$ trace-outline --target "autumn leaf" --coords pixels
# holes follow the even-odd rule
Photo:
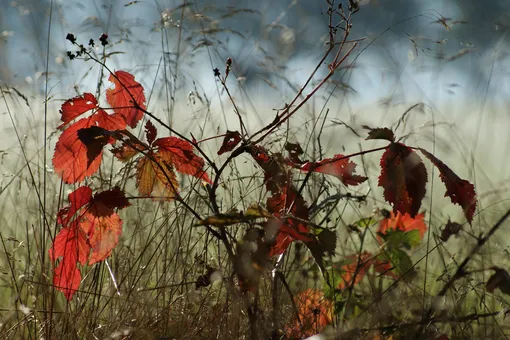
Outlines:
[[[114,209],[122,209],[127,207],[131,205],[125,196],[125,193],[118,187],[114,187],[114,188],[95,194],[90,208],[89,209],[94,215],[99,216],[107,216],[111,215],[114,211]]]
[[[75,261],[71,259],[64,258],[54,270],[53,281],[53,285],[59,290],[63,292],[66,299],[70,301],[78,289],[81,282],[81,273],[77,266]]]
[[[148,155],[140,159],[137,166],[137,186],[141,195],[148,196],[153,196],[153,200],[170,200],[174,198],[177,193],[178,188],[178,184],[175,173],[170,164],[172,164],[171,153],[156,154],[151,151]]]
[[[117,71],[109,76],[109,81],[113,83],[115,87],[114,89],[108,89],[106,92],[106,98],[108,102],[112,107],[116,113],[122,116],[130,127],[135,128],[137,124],[142,118],[144,113],[143,110],[146,110],[144,90],[141,84],[137,82],[132,74],[124,71]]]
[[[504,294],[510,295],[510,274],[505,270],[498,267],[494,266],[490,268],[496,272],[492,275],[491,275],[486,284],[487,291],[492,293],[497,288],[499,288],[501,292],[506,293]]]
[[[305,242],[309,242],[314,239],[310,237],[308,226],[303,221],[309,220],[308,208],[302,196],[301,197],[292,186],[291,188],[284,188],[281,193],[275,194],[267,199],[267,210],[276,218],[267,222],[265,226],[267,237],[271,239],[275,234],[275,241],[273,246],[271,247],[270,256],[277,255],[283,253],[294,240],[299,240]]]
[[[389,212],[390,216],[381,220],[379,224],[378,232],[382,233],[386,233],[390,230],[400,230],[406,232],[413,230],[418,230],[421,239],[423,237],[427,229],[426,223],[425,225],[424,220],[424,213],[417,214],[414,218],[407,214],[403,214],[399,212],[395,213],[393,212]]]
[[[391,129],[387,128],[370,128],[369,126],[363,125],[362,127],[369,130],[369,134],[366,140],[377,139],[381,139],[393,142],[395,141],[395,137],[393,132]]]
[[[337,286],[338,289],[343,290],[351,286],[358,285],[356,284],[360,283],[373,264],[372,254],[366,251],[360,254],[350,255],[345,258],[348,263],[342,266],[340,270],[341,274],[341,279]]]
[[[123,142],[121,146],[112,149],[111,151],[116,158],[118,159],[122,162],[127,162],[130,160],[140,152],[137,150],[145,150],[145,146],[141,144],[131,145]]]
[[[400,143],[392,143],[387,148],[381,158],[380,162],[382,170],[379,179],[379,186],[384,187],[384,196],[387,202],[392,203],[394,212],[409,213],[413,218],[417,214],[419,210],[426,191],[427,173],[425,166],[418,154],[408,147]]]
[[[81,186],[68,195],[69,205],[60,209],[57,215],[59,224],[63,226],[49,250],[50,259],[54,261],[61,258],[60,262],[54,270],[54,285],[65,294],[66,298],[70,300],[79,286],[81,280],[81,276],[78,264],[84,265],[88,262],[90,264],[103,260],[110,255],[117,244],[121,232],[122,222],[113,209],[121,209],[129,205],[124,193],[118,187],[92,195],[92,190],[86,186]]]
[[[124,129],[125,123],[122,117],[108,115],[103,110],[99,110],[91,116],[79,120],[68,127],[60,136],[56,144],[53,159],[53,163],[55,171],[66,183],[75,183],[83,181],[85,178],[93,174],[98,170],[102,160],[102,147],[108,143],[114,144],[115,140],[111,137],[107,137],[104,131],[111,130]],[[90,145],[87,146],[82,139]],[[80,134],[79,130],[84,130]],[[92,128],[92,130],[86,129]]]
[[[327,325],[331,324],[333,317],[333,303],[329,299],[325,298],[323,292],[311,288],[297,294],[294,298],[297,311],[297,314],[292,323],[286,327],[286,337],[293,339],[297,338],[301,339],[310,337],[323,331]]]
[[[55,267],[53,279],[53,284],[58,290],[62,291],[68,300],[71,300],[79,286],[81,279],[81,274],[77,266],[78,263],[85,264],[87,260],[90,248],[85,235],[82,230],[78,227],[77,223],[72,223],[71,225],[60,230],[59,234],[56,236],[52,246],[49,250],[50,259],[54,261],[60,258],[62,258],[59,264]]]
[[[440,238],[443,242],[447,242],[450,237],[454,235],[458,236],[460,231],[462,231],[463,227],[463,225],[449,220],[441,232]]]
[[[232,151],[239,143],[241,140],[241,136],[239,132],[237,131],[232,131],[228,130],[224,138],[221,146],[217,153],[219,155],[223,154],[223,153]]]
[[[289,154],[290,161],[296,164],[300,164],[305,163],[299,158],[304,152],[299,143],[296,143],[286,142],[284,146],[285,149]]]
[[[175,167],[175,170],[181,173],[187,174],[203,180],[211,184],[212,182],[205,171],[203,169],[205,163],[203,159],[195,154],[193,150],[193,145],[188,141],[175,137],[158,138],[154,143],[154,147],[158,147],[158,155],[168,162],[168,163]]]
[[[466,219],[471,223],[476,209],[477,202],[477,198],[474,185],[467,181],[460,178],[446,165],[440,160],[426,150],[420,148],[419,150],[437,167],[440,173],[440,177],[446,187],[445,197],[448,196],[454,204],[460,205],[463,209]]]
[[[115,113],[113,114],[109,114],[105,111],[100,109],[101,110],[97,110],[93,117],[97,126],[106,130],[112,131],[119,130],[124,130],[126,127],[126,122],[122,116]],[[110,139],[109,143],[114,143],[116,140]]]
[[[367,177],[356,175],[354,174],[357,165],[346,157],[341,154],[337,154],[332,158],[327,158],[322,160],[318,162],[307,162],[300,166],[296,166],[299,170],[307,172],[309,171],[318,172],[326,174],[332,175],[340,179],[344,185],[350,185],[354,186],[362,183],[367,180]]]
[[[92,162],[90,163],[87,155],[88,149],[79,139],[78,134],[78,130],[94,126],[95,122],[93,118],[83,118],[72,125],[63,132],[56,143],[53,159],[54,172],[61,177],[64,182],[69,183],[75,183],[83,181],[87,177],[93,174],[98,170],[102,160],[102,149]]]
[[[147,142],[150,145],[152,145],[155,140],[157,136],[157,130],[156,128],[150,120],[147,120],[145,127],[145,130]]]
[[[88,163],[87,164],[88,167],[98,156],[102,154],[103,147],[109,142],[110,136],[109,131],[96,126],[92,126],[87,128],[83,128],[77,131],[78,139],[86,146],[87,150],[86,154]]]
[[[81,96],[78,96],[70,99],[64,102],[61,107],[60,112],[61,116],[62,124],[57,127],[60,129],[71,121],[87,111],[97,108],[98,101],[93,94],[89,93],[85,93]]]
[[[113,249],[117,246],[119,238],[122,232],[122,221],[117,213],[113,213],[107,216],[98,216],[91,213],[87,212],[82,219],[79,227],[87,234],[90,246],[92,250],[88,263],[90,265],[104,260],[110,256]]]

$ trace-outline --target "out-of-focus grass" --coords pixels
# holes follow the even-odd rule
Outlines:
[[[48,92],[48,98],[4,84],[2,88],[3,97],[0,107],[2,132],[0,194],[0,321],[0,334],[6,338],[211,338],[245,338],[249,336],[248,320],[242,299],[224,283],[232,273],[224,248],[178,203],[155,203],[140,199],[132,200],[133,206],[120,213],[124,223],[121,240],[110,258],[103,263],[82,269],[83,281],[74,300],[68,303],[52,286],[52,263],[48,260],[47,251],[57,230],[56,213],[74,187],[62,185],[51,170],[51,154],[58,135],[56,131],[60,101],[75,95],[70,92],[56,94]],[[404,142],[431,150],[461,176],[475,182],[480,199],[479,210],[472,226],[466,225],[461,237],[442,245],[435,238],[448,219],[462,221],[462,211],[443,196],[443,185],[429,165],[429,184],[423,207],[432,236],[428,264],[425,269],[426,243],[412,253],[416,274],[392,287],[392,280],[372,273],[355,289],[353,309],[344,311],[345,320],[337,320],[338,332],[359,331],[344,336],[350,337],[377,336],[366,329],[386,331],[402,338],[427,307],[433,304],[438,315],[447,319],[470,314],[490,313],[506,309],[507,296],[488,294],[484,287],[490,272],[481,270],[463,282],[451,296],[438,302],[434,295],[476,241],[476,237],[494,223],[508,207],[506,181],[508,133],[504,108],[485,106],[482,121],[478,114],[466,115],[477,103],[418,105],[410,112],[398,134],[407,137]],[[127,67],[145,86],[150,110],[184,134],[193,133],[198,139],[218,134],[235,127],[233,109],[220,87],[203,87],[192,72],[196,59],[222,69],[225,56],[232,56],[222,39],[232,35],[240,38],[225,22],[222,30],[212,30],[227,13],[219,11],[201,20],[191,5],[165,12],[161,10],[163,21],[154,25],[162,33],[161,59],[148,67],[141,61]],[[285,126],[273,134],[266,145],[274,151],[282,151],[285,140],[300,142],[310,160],[341,153],[347,154],[382,145],[377,141],[364,141],[364,124],[374,127],[392,126],[414,102],[400,104],[352,103],[356,95],[327,87]],[[364,204],[342,199],[335,207],[327,226],[335,229],[339,238],[336,259],[360,252],[360,241],[347,229],[348,225],[372,213],[374,209],[387,207],[377,183],[380,153],[353,159],[370,182],[349,193],[368,196]],[[245,209],[253,203],[266,200],[262,174],[248,157],[240,157],[225,174],[218,195],[222,211]],[[293,87],[299,88],[299,83],[280,88],[266,78],[261,84],[270,88],[269,95],[232,76],[229,84],[250,132],[269,122],[275,116],[271,109],[283,106]],[[294,294],[308,287],[322,288],[322,280],[310,258],[298,244],[293,244],[281,269]],[[435,323],[433,332],[466,338],[501,338],[510,333],[502,318],[496,315],[471,322]],[[98,189],[118,184],[133,196],[137,195],[132,176],[108,157],[100,172],[86,183]],[[493,266],[507,267],[508,253],[504,227],[476,259],[474,270]],[[190,205],[205,216],[210,213],[205,192],[196,181],[182,180],[184,197]],[[263,330],[270,329],[270,314],[273,310],[271,274],[266,273],[259,294],[260,323]],[[303,194],[308,201],[317,199],[319,186],[326,185],[329,195],[346,190],[337,180],[315,175]],[[100,70],[93,62],[73,61],[86,69],[75,82],[88,79],[78,90],[94,92]],[[291,322],[295,312],[288,292],[282,288],[277,296],[281,330]],[[223,279],[196,290],[196,282],[209,268],[214,267]],[[268,53],[262,57],[263,68],[288,81]],[[220,163],[226,158],[216,156],[220,141],[211,141],[203,149]],[[243,76],[243,58],[235,58],[234,76]],[[189,26],[180,26],[168,19],[176,15],[189,20]],[[176,53],[167,38],[170,33],[183,45]],[[233,238],[242,238],[243,230],[236,225],[228,230]],[[108,61],[121,70],[126,68],[114,54]],[[44,136],[44,102],[47,98],[47,132]],[[122,41],[112,36],[115,50],[122,50]],[[99,82],[96,86],[101,94],[108,85]],[[231,15],[256,15],[248,10]],[[367,237],[375,241],[373,225]],[[161,137],[168,133],[158,126]],[[335,97],[324,104],[331,92]],[[48,143],[44,160],[44,140]],[[366,248],[377,249],[374,242]]]

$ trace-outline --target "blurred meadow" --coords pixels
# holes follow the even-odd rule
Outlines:
[[[228,284],[233,271],[224,247],[178,202],[155,202],[139,198],[129,163],[120,163],[107,151],[99,172],[84,182],[95,190],[121,186],[131,198],[132,206],[119,212],[124,222],[120,242],[106,261],[82,268],[82,285],[72,301],[68,301],[51,285],[54,266],[47,253],[58,231],[57,214],[78,184],[65,184],[53,171],[52,156],[58,138],[62,103],[87,91],[97,96],[105,107],[109,72],[87,56],[70,60],[67,52],[77,50],[66,38],[69,32],[112,70],[127,70],[145,89],[147,110],[184,136],[200,140],[239,129],[238,110],[249,133],[268,125],[303,86],[325,53],[329,35],[326,1],[291,0],[261,1],[96,0],[88,2],[49,0],[1,0],[0,19],[0,316],[0,339],[254,339],[245,302]],[[479,200],[472,224],[467,223],[461,208],[444,195],[444,187],[437,170],[425,161],[429,178],[422,208],[429,233],[409,254],[415,273],[397,284],[373,270],[341,299],[332,298],[335,312],[327,326],[314,329],[324,338],[405,339],[415,336],[426,310],[436,310],[434,317],[452,321],[433,322],[422,338],[441,339],[504,339],[510,335],[507,318],[510,278],[502,279],[508,290],[486,288],[492,268],[508,268],[510,258],[509,225],[504,223],[476,255],[468,278],[447,298],[436,294],[481,237],[509,208],[509,122],[510,4],[504,1],[407,0],[361,0],[353,17],[350,39],[358,44],[340,68],[296,114],[261,143],[269,150],[281,153],[286,142],[299,143],[310,161],[385,146],[380,140],[365,140],[368,131],[362,126],[391,128],[406,145],[425,148],[449,166],[460,177],[474,183]],[[326,197],[364,197],[358,201],[338,198],[325,216],[317,212],[314,223],[332,228],[338,237],[334,259],[338,263],[366,249],[374,254],[379,247],[376,231],[383,209],[391,210],[378,183],[381,152],[352,157],[358,173],[369,178],[364,184],[348,188],[334,178],[313,175],[303,193],[308,202],[320,203]],[[261,313],[259,339],[303,338],[305,333],[291,333],[294,318],[298,294],[309,289],[328,292],[319,270],[300,242],[293,242],[284,257],[278,259],[286,284],[275,285],[274,272],[268,272],[256,296]],[[245,209],[266,199],[263,174],[249,155],[242,155],[225,169],[216,195],[222,212]],[[178,181],[186,202],[205,217],[213,214],[201,181],[180,176]],[[201,143],[202,150],[219,166],[229,155],[217,155],[222,138]],[[463,232],[444,243],[437,240],[448,220],[464,224]],[[227,57],[234,62],[224,88],[213,73],[215,67],[224,72]],[[305,95],[329,73],[326,60],[305,89]],[[229,225],[229,235],[238,240],[246,238],[245,229]],[[360,236],[349,228],[368,217],[372,218]],[[141,139],[144,135],[144,123],[131,132]],[[163,126],[157,126],[159,137],[170,135]],[[98,37],[108,34],[108,45],[102,46]],[[202,287],[197,283],[205,276],[209,282]],[[335,1],[348,9],[349,1]],[[306,174],[294,175],[301,182]]]

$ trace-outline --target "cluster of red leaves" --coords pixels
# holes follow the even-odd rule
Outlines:
[[[285,159],[279,154],[270,154],[262,146],[250,146],[249,152],[263,170],[266,188],[273,195],[267,199],[267,210],[275,216],[277,220],[270,220],[266,225],[266,232],[270,235],[276,233],[276,241],[270,252],[270,256],[283,253],[294,240],[298,240],[309,243],[313,239],[308,235],[309,229],[305,222],[309,220],[308,208],[305,201],[292,182],[292,175],[288,166],[307,172],[319,172],[337,177],[346,185],[357,185],[367,180],[364,176],[354,175],[356,164],[343,155],[336,155],[332,158],[327,158],[317,162],[296,163],[302,151],[299,145],[287,143],[286,148],[292,159]]]
[[[143,87],[134,80],[134,76],[124,71],[118,71],[108,79],[115,84],[115,89],[108,89],[106,95],[107,100],[113,109],[113,114],[108,114],[105,110],[98,106],[98,100],[90,93],[67,100],[60,109],[62,123],[58,129],[63,129],[72,121],[88,111],[93,111],[89,117],[80,119],[65,129],[56,144],[53,160],[55,172],[67,183],[76,183],[95,173],[99,168],[102,158],[102,150],[98,150],[93,159],[89,158],[87,146],[79,139],[78,132],[82,129],[97,127],[110,131],[125,129],[127,125],[134,127],[143,116],[143,112],[146,108]],[[104,142],[112,144],[116,141],[110,137]]]
[[[333,303],[329,300],[325,298],[323,292],[316,290],[310,288],[297,294],[294,298],[297,311],[297,315],[291,324],[291,325],[286,328],[286,337],[290,339],[301,339],[309,337],[322,332],[326,326],[332,322],[333,314]]]
[[[72,298],[79,286],[81,279],[81,274],[77,264],[85,265],[87,263],[91,265],[107,258],[116,246],[122,231],[122,222],[115,210],[124,208],[130,205],[123,193],[118,187],[92,195],[92,191],[89,187],[83,186],[68,195],[70,204],[59,210],[57,217],[62,228],[56,237],[49,251],[49,255],[52,260],[61,259],[54,272],[53,282],[56,288],[63,292],[68,300]]]
[[[281,193],[275,194],[267,199],[267,209],[276,219],[268,221],[266,225],[266,235],[277,233],[275,243],[270,252],[270,256],[282,254],[294,240],[300,240],[307,243],[313,239],[308,236],[309,230],[305,222],[309,219],[308,208],[304,200],[296,191],[293,187],[283,188]],[[281,218],[285,215],[292,216],[287,218]]]
[[[426,192],[427,174],[426,168],[418,154],[411,148],[399,142],[394,142],[394,136],[392,131],[386,128],[370,129],[368,139],[382,139],[390,141],[380,160],[382,170],[379,179],[379,186],[383,187],[385,200],[393,205],[393,212],[408,213],[413,217],[417,215]],[[419,148],[418,150],[434,164],[440,173],[440,177],[446,187],[445,196],[450,197],[452,202],[461,206],[467,220],[471,222],[475,212],[477,201],[476,193],[473,185],[457,176],[450,168],[426,150]]]
[[[248,150],[264,172],[265,185],[268,191],[272,193],[272,196],[268,198],[266,203],[267,209],[275,218],[270,220],[265,224],[266,238],[276,240],[270,250],[270,256],[282,254],[294,240],[299,240],[304,242],[308,242],[312,240],[309,235],[309,228],[306,223],[309,219],[308,208],[305,201],[296,188],[292,183],[292,175],[286,164],[285,160],[279,154],[271,155],[263,148],[259,146],[253,146]]]
[[[125,161],[140,153],[144,155],[138,159],[136,178],[139,192],[144,196],[151,196],[155,199],[171,199],[177,195],[178,184],[174,170],[211,182],[204,170],[204,160],[196,155],[190,142],[176,137],[157,138],[157,130],[149,120],[146,125],[147,145],[125,130],[128,126],[134,128],[142,118],[146,109],[144,90],[131,74],[123,71],[117,71],[108,78],[116,87],[106,90],[106,100],[113,110],[111,115],[98,105],[98,101],[90,92],[63,102],[60,112],[62,123],[58,128],[64,130],[56,144],[53,160],[55,172],[67,183],[79,183],[99,169],[102,159],[103,147],[108,144],[113,144],[124,135],[131,137],[122,146],[114,149],[114,155]],[[69,196],[70,206],[62,209],[58,213],[58,219],[63,228],[57,236],[50,251],[50,255],[53,260],[62,258],[54,272],[54,284],[70,300],[78,287],[81,279],[78,264],[92,264],[106,259],[116,245],[122,229],[122,220],[113,210],[129,206],[122,191],[118,188],[92,196],[92,190],[88,187],[80,187]],[[70,124],[74,120],[90,110],[90,115]]]

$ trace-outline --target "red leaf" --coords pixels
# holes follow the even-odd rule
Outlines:
[[[309,235],[309,228],[303,221],[309,220],[308,209],[304,200],[300,195],[298,195],[294,188],[284,188],[281,193],[275,194],[267,199],[267,210],[275,216],[276,220],[271,220],[267,222],[265,227],[267,237],[276,234],[275,242],[270,251],[270,256],[283,253],[294,240],[299,240],[305,242],[309,242],[313,240]],[[289,214],[292,217],[284,218],[280,218]]]
[[[87,212],[80,224],[81,229],[88,235],[90,245],[92,249],[92,253],[89,262],[89,266],[97,262],[102,261],[111,255],[111,253],[118,243],[119,237],[122,232],[122,221],[117,213],[113,213],[107,216],[97,216]]]
[[[109,115],[103,110],[99,110],[89,117],[81,119],[70,126],[63,132],[56,144],[53,160],[55,171],[66,183],[75,183],[80,182],[97,171],[101,163],[102,157],[102,147],[107,143],[114,143],[116,139],[106,136],[107,133],[96,133],[99,132],[121,130],[125,128],[125,122],[122,116],[114,115]],[[79,130],[90,128],[93,129],[83,131],[79,134]],[[89,143],[86,146],[83,141]]]
[[[204,160],[193,152],[193,145],[187,141],[176,137],[157,138],[153,145],[159,147],[158,154],[170,163],[169,164],[175,167],[178,172],[190,175],[203,180],[211,184],[213,183],[203,169],[205,163]]]
[[[96,122],[97,126],[105,129],[111,131],[120,130],[124,130],[126,127],[126,122],[123,116],[116,114],[109,114],[103,110],[98,110],[94,115]],[[108,142],[112,143],[115,141],[111,140]]]
[[[109,256],[117,244],[122,230],[122,222],[113,209],[121,209],[129,205],[124,194],[118,187],[99,193],[92,197],[92,191],[89,187],[83,186],[68,195],[70,205],[63,208],[57,213],[58,222],[64,226],[56,237],[52,246],[49,251],[50,259],[54,261],[61,257],[61,261],[54,271],[54,285],[65,294],[69,301],[80,285],[81,275],[77,267],[78,263],[84,265],[88,260],[90,264],[103,260]],[[89,255],[92,248],[92,253],[89,260]]]
[[[425,195],[427,179],[427,171],[421,159],[418,154],[408,147],[400,143],[393,143],[388,146],[381,159],[381,166],[382,170],[379,179],[379,186],[384,187],[384,196],[387,202],[392,203],[394,212],[409,213],[413,218],[417,214],[421,206],[421,202]]]
[[[145,128],[147,143],[150,145],[152,145],[157,136],[157,130],[150,120],[149,119],[146,123]]]
[[[217,154],[220,155],[226,152],[230,152],[231,151],[238,145],[241,140],[241,136],[239,132],[237,131],[230,131],[228,130],[224,137],[223,142]]]
[[[136,82],[133,75],[124,71],[116,71],[114,76],[110,74],[109,81],[115,84],[115,89],[108,89],[106,92],[106,97],[108,102],[114,109],[116,113],[124,117],[125,121],[130,127],[135,128],[138,122],[143,116],[143,110],[146,110],[144,90],[140,83]],[[133,102],[133,98],[136,104]]]
[[[402,214],[399,212],[396,213],[390,212],[390,216],[380,221],[378,231],[382,233],[386,233],[390,229],[396,230],[398,229],[407,232],[413,230],[418,230],[422,239],[427,229],[427,227],[424,221],[424,213],[417,214],[414,219],[408,214]]]
[[[309,171],[318,172],[326,174],[332,175],[340,179],[344,185],[358,185],[363,182],[367,180],[367,177],[356,175],[354,175],[355,169],[357,165],[353,162],[349,161],[349,159],[340,154],[336,154],[333,158],[327,158],[322,160],[318,162],[308,162],[304,164],[297,168],[303,171]]]
[[[440,172],[440,177],[446,187],[445,197],[448,196],[454,204],[459,204],[463,209],[466,218],[470,223],[472,220],[476,209],[477,199],[474,185],[467,181],[460,178],[445,164],[433,155],[424,149],[419,150],[437,167]]]
[[[67,300],[70,301],[75,293],[78,289],[81,281],[81,275],[80,271],[77,267],[76,263],[71,260],[67,260],[65,257],[57,266],[54,271],[53,279],[53,283],[55,287],[59,290],[63,292]]]
[[[50,259],[55,260],[60,257],[62,257],[61,261],[54,271],[53,282],[57,289],[63,292],[67,299],[71,300],[75,292],[78,288],[81,280],[81,275],[77,265],[78,263],[85,264],[90,251],[90,247],[87,241],[85,234],[78,227],[76,223],[72,223],[72,225],[61,230],[55,239],[53,244],[49,251]]]
[[[61,116],[62,124],[57,127],[60,129],[68,123],[82,114],[97,107],[97,101],[93,94],[89,93],[85,93],[81,96],[78,96],[68,100],[63,103],[60,110]]]
[[[64,226],[67,226],[76,213],[83,207],[89,203],[92,199],[92,189],[86,186],[83,186],[78,188],[67,196],[70,203],[70,205],[59,210],[58,215],[58,222]]]
[[[73,223],[69,226],[61,229],[59,233],[56,237],[49,251],[50,260],[54,261],[60,257],[71,259],[82,264],[85,264],[89,255],[90,247],[87,242],[86,236],[78,227],[76,223]]]
[[[57,141],[53,158],[53,163],[55,171],[66,183],[75,183],[83,181],[87,177],[95,173],[99,168],[102,158],[102,150],[90,164],[87,156],[88,148],[78,139],[78,130],[94,126],[95,122],[93,117],[81,119],[73,124],[63,132]]]

